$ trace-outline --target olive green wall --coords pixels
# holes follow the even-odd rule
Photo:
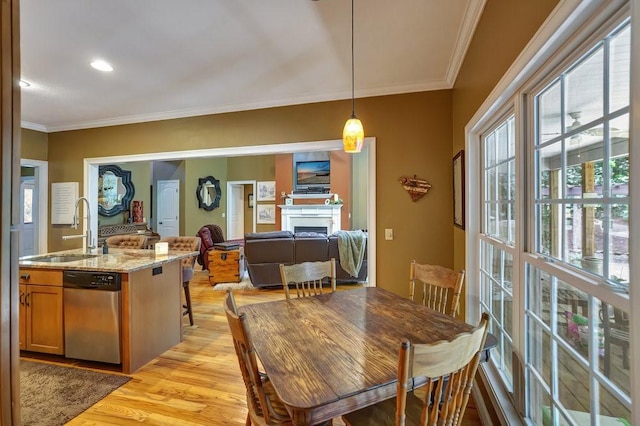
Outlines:
[[[464,128],[481,105],[559,1],[555,0],[530,1],[526,0],[488,0],[477,28],[464,60],[453,89],[453,144],[450,157],[465,147],[465,137]],[[466,252],[465,231],[452,227],[454,250],[454,268],[465,269]],[[467,215],[476,211],[476,207],[467,206]],[[464,313],[464,304],[465,298],[461,297],[461,312]],[[480,176],[471,177],[471,182],[479,182]]]
[[[181,226],[181,235],[196,235],[197,231],[204,225],[209,224],[216,224],[221,225],[226,224],[226,218],[222,218],[222,214],[226,212],[227,198],[225,195],[228,171],[228,158],[197,158],[185,160],[184,201],[184,212],[182,212],[184,220],[179,221],[185,226],[183,230]],[[198,184],[198,180],[208,176],[212,176],[219,180],[222,193],[219,207],[210,211],[199,208],[196,192]]]
[[[28,129],[22,129],[21,136],[21,158],[42,161],[47,161],[48,153],[48,134]]]
[[[406,295],[408,262],[413,258],[451,266],[453,249],[449,230],[451,221],[450,161],[451,139],[451,90],[359,99],[357,103],[358,114],[364,124],[367,135],[377,137],[378,235],[383,235],[384,228],[395,228],[396,239],[392,241],[378,240],[378,285]],[[53,133],[49,135],[50,182],[75,181],[82,183],[82,162],[84,158],[167,151],[175,151],[177,147],[191,149],[338,139],[350,109],[349,101],[339,101],[136,124]],[[217,212],[223,212],[225,203],[211,215],[188,207],[196,204],[195,197],[189,202],[188,193],[196,193],[188,188],[189,183],[209,174],[204,168],[197,172],[188,165],[185,177],[185,203],[186,233],[195,233],[201,223],[211,222]],[[415,174],[427,178],[434,187],[426,197],[414,203],[398,181],[399,176]],[[50,226],[50,249],[57,249],[67,228]],[[233,174],[233,179],[255,178]],[[261,173],[272,175],[263,164]],[[228,176],[221,183],[225,189]],[[240,158],[232,161],[246,161]]]

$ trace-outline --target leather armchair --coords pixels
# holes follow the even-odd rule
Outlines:
[[[214,224],[202,226],[195,236],[200,237],[201,241],[200,250],[199,248],[200,253],[197,258],[198,264],[202,265],[204,270],[208,270],[208,252],[213,249],[214,244],[224,242],[225,240],[221,227]]]

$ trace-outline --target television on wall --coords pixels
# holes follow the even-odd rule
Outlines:
[[[295,189],[301,191],[307,190],[310,191],[317,191],[328,190],[330,187],[330,160],[323,160],[321,161],[301,161],[296,163],[295,168]]]

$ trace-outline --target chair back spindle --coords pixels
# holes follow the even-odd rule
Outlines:
[[[331,286],[331,292],[336,292],[336,270],[335,259],[333,258],[328,261],[310,262],[305,262],[297,264],[289,265],[280,264],[280,268],[281,278],[287,299],[291,299],[291,294],[289,286],[294,283],[297,297],[306,297],[318,295],[323,293],[323,280],[328,278]]]
[[[410,265],[410,281],[409,292],[411,300],[415,300],[415,292],[416,284],[422,283],[422,304],[440,312],[454,316],[458,313],[460,293],[464,282],[465,271],[457,272],[447,268],[438,265],[418,264],[414,259]]]

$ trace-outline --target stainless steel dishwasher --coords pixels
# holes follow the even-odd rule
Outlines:
[[[121,334],[121,278],[120,273],[87,271],[63,271],[65,355],[68,358],[118,364],[121,363],[120,338]]]

